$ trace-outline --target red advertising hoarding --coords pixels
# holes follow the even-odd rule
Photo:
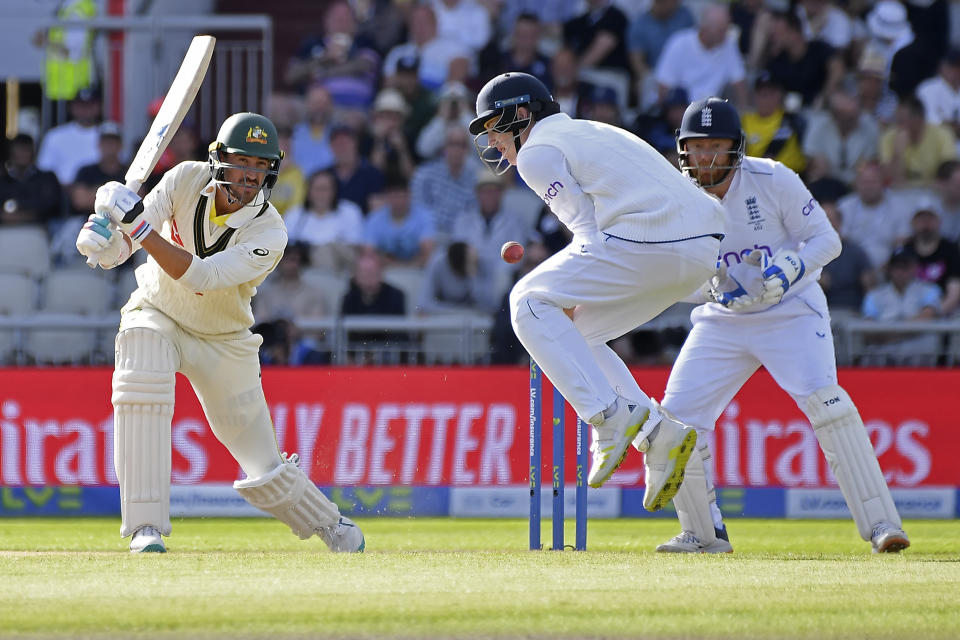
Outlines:
[[[521,367],[492,368],[265,368],[262,376],[281,450],[298,452],[312,479],[320,485],[498,486],[523,484],[527,480],[529,407],[527,370]],[[112,467],[112,418],[109,369],[0,369],[0,485],[12,486],[117,484]],[[954,461],[960,446],[960,432],[955,426],[954,394],[960,386],[960,371],[887,369],[842,370],[839,379],[859,406],[891,487],[960,486],[960,471]],[[763,370],[751,379],[717,423],[713,446],[716,477],[721,486],[836,487],[804,415]],[[178,376],[176,412],[173,423],[173,483],[231,482],[241,476],[238,466],[210,432],[189,384]],[[633,453],[610,482],[630,487],[642,483],[641,456]],[[641,386],[654,397],[661,397],[668,373],[667,369],[636,369]],[[568,480],[573,481],[574,417],[570,411],[567,424]],[[550,465],[550,428],[543,435],[543,466]],[[544,396],[544,413],[550,414],[550,392]]]

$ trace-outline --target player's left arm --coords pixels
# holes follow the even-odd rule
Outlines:
[[[838,256],[842,248],[840,237],[833,228],[821,206],[811,194],[797,174],[779,163],[776,168],[777,185],[782,204],[781,209],[782,221],[796,248],[781,248],[771,258],[764,255],[761,264],[765,289],[763,300],[769,303],[777,303],[791,286],[795,285],[805,274],[815,272]]]

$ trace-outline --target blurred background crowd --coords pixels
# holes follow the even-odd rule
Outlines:
[[[521,363],[526,356],[513,335],[504,299],[514,281],[570,241],[565,229],[513,171],[499,177],[482,167],[467,129],[477,90],[492,76],[515,69],[543,79],[566,114],[629,129],[676,163],[674,132],[688,103],[713,94],[729,98],[741,112],[749,155],[778,159],[801,175],[843,238],[844,250],[821,277],[838,330],[872,322],[891,331],[863,330],[844,364],[951,365],[960,342],[953,334],[960,302],[960,3],[943,0],[737,0],[733,2],[651,0],[320,0],[294,3],[297,13],[256,3],[233,3],[235,10],[274,14],[276,68],[266,113],[277,124],[285,157],[272,200],[286,220],[291,247],[253,301],[267,364],[397,362]],[[92,286],[72,243],[101,183],[121,179],[133,144],[118,124],[104,119],[102,84],[92,72],[74,86],[55,86],[51,69],[58,33],[53,28],[35,37],[48,50],[45,91],[65,107],[61,120],[8,133],[0,179],[0,317],[39,313],[113,313],[135,285],[131,264],[100,278],[102,287]],[[56,343],[63,325],[36,332],[11,321],[0,325],[0,361],[8,363],[101,362],[113,358],[108,330],[77,347],[75,340]],[[679,306],[613,345],[632,364],[669,364],[686,334],[689,307]],[[157,170],[157,176],[182,160],[206,160],[206,141],[188,118]],[[59,18],[91,18],[103,7],[94,0],[58,2]],[[461,319],[469,329],[431,340],[430,321]],[[525,244],[525,258],[514,266],[501,261],[498,248],[509,239]],[[282,26],[295,19],[302,41],[286,41]],[[72,42],[61,33],[60,51],[91,46],[89,41]],[[155,99],[142,117],[144,131],[160,103]]]

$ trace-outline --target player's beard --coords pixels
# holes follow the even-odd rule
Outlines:
[[[231,183],[224,186],[228,201],[231,205],[239,202],[245,207],[255,200],[260,190],[261,186],[258,184],[244,183],[244,187],[238,189],[236,183]]]

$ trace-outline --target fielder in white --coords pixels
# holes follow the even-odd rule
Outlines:
[[[696,445],[696,431],[661,413],[658,405],[641,390],[623,361],[606,345],[690,294],[714,273],[723,225],[722,207],[644,142],[624,130],[601,123],[572,119],[563,113],[545,86],[529,74],[511,72],[495,77],[484,86],[477,97],[477,117],[469,125],[480,155],[498,173],[515,164],[524,182],[542,198],[574,236],[571,243],[520,280],[509,295],[513,327],[522,344],[581,417],[593,426],[593,460],[588,478],[589,486],[600,487],[618,467],[634,437],[645,454],[646,480],[644,507],[656,511],[670,501],[683,479],[685,463]]]
[[[297,455],[281,455],[261,385],[258,352],[262,337],[252,333],[251,299],[258,286],[279,262],[288,241],[284,223],[268,199],[282,159],[273,122],[258,114],[241,113],[229,117],[223,124],[205,162],[184,162],[171,169],[144,199],[118,182],[107,183],[97,190],[95,211],[78,236],[77,249],[104,270],[116,267],[142,247],[150,257],[136,272],[138,287],[123,308],[116,346],[113,386],[115,467],[120,488],[122,515],[121,537],[132,536],[130,552],[165,552],[164,536],[170,536],[169,499],[171,475],[171,421],[174,409],[175,373],[179,371],[192,383],[213,433],[225,445],[247,476],[233,485],[248,502],[285,523],[303,540],[317,533],[333,551],[357,552],[365,549],[362,531],[319,491],[297,464]]]
[[[825,295],[817,282],[822,267],[840,254],[841,242],[823,211],[797,174],[777,161],[744,156],[745,142],[737,112],[731,104],[717,97],[691,103],[685,113],[677,137],[681,169],[710,193],[721,199],[726,217],[726,234],[721,244],[721,270],[702,291],[713,299],[692,312],[692,329],[669,376],[662,406],[683,422],[712,430],[718,417],[746,381],[762,365],[806,414],[863,539],[871,542],[874,552],[897,552],[910,545],[856,406],[837,381],[834,346]],[[703,438],[688,462],[685,481],[674,500],[683,532],[656,549],[665,552],[732,552],[709,472],[707,438]]]

